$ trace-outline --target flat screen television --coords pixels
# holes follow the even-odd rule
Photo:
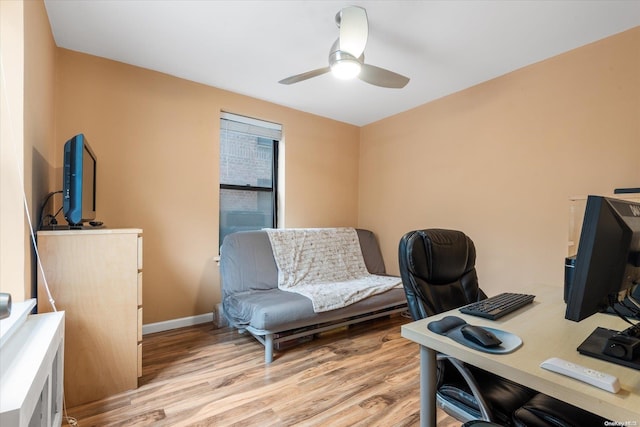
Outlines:
[[[574,321],[580,321],[598,312],[605,311],[633,293],[634,288],[640,284],[640,203],[598,196],[588,196],[575,265],[573,280],[570,286],[565,318]]]
[[[96,196],[97,158],[83,134],[78,134],[67,141],[64,146],[63,171],[63,214],[70,227],[81,227],[84,223],[96,219]]]

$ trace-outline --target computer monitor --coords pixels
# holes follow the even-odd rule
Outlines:
[[[629,297],[640,282],[640,203],[598,196],[588,196],[575,265],[574,277],[570,286],[565,318],[574,321],[580,321],[597,312],[604,311],[615,303]]]
[[[631,322],[629,314],[623,314],[619,308],[621,306],[637,317],[640,312],[640,306],[637,289],[640,282],[640,204],[622,200],[597,196],[588,196],[575,265],[573,280],[570,286],[565,318],[574,321],[580,321],[598,312],[611,310],[632,325],[621,331],[613,330],[600,327],[596,328],[577,349],[580,353],[640,370],[640,324]]]

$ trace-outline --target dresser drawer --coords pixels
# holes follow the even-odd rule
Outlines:
[[[142,343],[139,343],[137,347],[137,376],[140,377],[142,376]]]
[[[139,306],[138,310],[137,329],[137,341],[140,342],[142,341],[142,335],[143,315],[143,308]]]
[[[138,236],[138,258],[137,256],[138,264],[138,270],[142,270],[143,268],[143,238],[142,236]]]

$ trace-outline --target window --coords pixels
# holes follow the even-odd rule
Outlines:
[[[225,236],[236,231],[261,229],[267,227],[277,227],[277,172],[278,144],[281,137],[281,125],[222,112],[220,126],[220,212],[219,233],[221,245]]]

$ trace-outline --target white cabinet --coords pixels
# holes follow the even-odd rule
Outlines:
[[[62,422],[62,407],[64,344],[64,312],[33,315],[28,314],[37,303],[34,299],[23,302],[14,303],[10,317],[0,320],[0,425],[13,427],[60,426]]]

